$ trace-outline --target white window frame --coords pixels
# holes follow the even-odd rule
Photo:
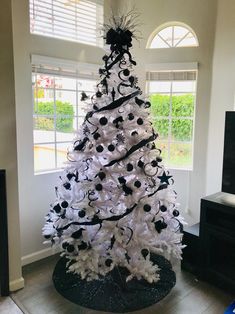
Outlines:
[[[76,106],[74,117],[76,117],[76,132],[79,127],[78,123],[78,119],[86,116],[79,114],[79,106],[78,102],[81,97],[81,92],[84,91],[88,93],[94,93],[94,90],[85,90],[79,88],[79,81],[83,79],[88,80],[94,81],[94,86],[98,79],[98,74],[99,65],[82,63],[79,63],[67,60],[53,58],[42,56],[32,55],[31,59],[32,63],[32,75],[47,75],[55,78],[58,77],[68,78],[72,78],[76,80],[76,88],[72,89],[56,88],[55,86],[42,88],[44,90],[51,90],[53,95],[54,107],[56,102],[56,91],[68,91],[76,93]],[[68,148],[71,145],[72,141],[61,141],[57,140],[56,121],[56,114],[54,110],[54,116],[39,114],[35,113],[35,104],[34,91],[36,87],[32,86],[33,117],[33,119],[40,117],[49,117],[54,118],[54,141],[42,142],[33,142],[33,147],[43,145],[54,145],[55,149],[55,168],[35,170],[35,155],[34,158],[34,175],[49,173],[62,170],[62,168],[58,166],[58,148],[57,150],[59,144],[68,144]]]
[[[196,72],[195,87],[194,96],[194,113],[192,117],[186,117],[188,116],[180,117],[172,117],[171,112],[172,114],[172,94],[177,94],[177,92],[172,92],[173,79],[171,82],[170,88],[170,92],[162,92],[158,94],[164,95],[162,94],[170,95],[170,112],[169,116],[152,117],[153,121],[159,120],[163,120],[168,119],[169,121],[169,132],[167,140],[160,140],[167,144],[167,159],[170,160],[170,145],[173,143],[185,143],[191,144],[192,148],[192,162],[191,166],[177,167],[169,165],[163,160],[164,164],[171,169],[192,171],[194,163],[194,142],[195,126],[196,104],[197,90],[198,68],[198,63],[194,62],[192,63],[166,63],[152,64],[146,65],[146,89],[147,95],[156,94],[155,92],[150,93],[149,89],[149,85],[151,72],[181,72],[179,71],[187,72],[192,71]],[[192,134],[192,141],[181,141],[173,140],[173,142],[171,138],[172,130],[172,119],[176,119],[183,120],[189,119],[193,121]],[[183,90],[179,93],[182,94]],[[184,93],[187,94],[188,92]]]
[[[199,42],[196,34],[192,28],[188,25],[184,23],[175,21],[171,21],[163,24],[158,27],[150,36],[148,40],[146,48],[151,49],[161,49],[176,48],[180,47],[184,48],[197,47],[199,46]],[[188,31],[187,32],[182,38],[178,39],[180,40],[175,44],[174,43],[174,34],[175,36],[174,29],[176,27],[181,27]],[[159,33],[163,30],[170,27],[171,27],[172,31],[171,44],[168,43]],[[187,36],[188,34],[192,34],[192,35],[195,40],[196,44],[194,45],[188,45],[178,46],[178,44],[184,40]],[[165,43],[166,47],[152,47],[152,43],[155,39],[158,36]]]

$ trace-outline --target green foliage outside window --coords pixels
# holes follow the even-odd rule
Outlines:
[[[38,102],[35,110],[35,114],[48,115],[48,117],[37,117],[37,119],[35,125],[35,129],[42,130],[54,130],[54,113],[56,113],[56,129],[57,131],[66,132],[73,132],[73,124],[74,110],[73,105],[67,102],[62,102],[57,100],[56,103],[55,109],[54,106],[54,102]]]
[[[180,95],[172,95],[172,98],[168,95],[163,95],[155,94],[150,96],[151,106],[151,112],[154,117],[158,118],[162,118],[154,121],[153,124],[157,131],[160,135],[161,139],[167,139],[169,131],[169,120],[168,118],[170,114],[172,119],[171,130],[171,140],[182,141],[190,141],[192,138],[192,131],[193,123],[191,119],[179,119],[179,117],[183,118],[189,117],[193,117],[194,111],[194,95],[190,94]],[[170,110],[170,102],[172,102],[171,107],[171,113]]]

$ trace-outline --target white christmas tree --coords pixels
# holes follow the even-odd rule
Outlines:
[[[61,183],[56,189],[56,200],[47,215],[43,233],[46,239],[54,245],[60,245],[62,250],[68,261],[67,265],[68,271],[79,274],[82,279],[91,280],[104,276],[117,266],[125,267],[128,271],[127,281],[135,277],[139,279],[143,278],[150,283],[159,281],[159,268],[151,259],[151,254],[172,255],[180,259],[182,246],[181,242],[183,218],[179,214],[178,205],[176,201],[176,194],[172,187],[173,183],[172,177],[164,167],[160,155],[161,151],[157,147],[157,135],[152,126],[149,108],[151,104],[141,96],[142,92],[137,85],[137,78],[133,73],[133,68],[136,64],[129,51],[134,34],[131,16],[118,19],[113,18],[113,23],[107,32],[105,37],[109,50],[103,58],[104,66],[100,71],[101,80],[97,87],[94,95],[87,104],[88,111],[83,124],[77,135],[72,148],[68,153],[68,160],[67,165],[61,177]],[[86,99],[84,92],[81,98]]]

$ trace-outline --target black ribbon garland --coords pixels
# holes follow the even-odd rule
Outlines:
[[[104,165],[104,167],[108,167],[112,166],[117,163],[121,161],[122,161],[128,157],[137,150],[143,147],[150,142],[154,141],[157,137],[157,134],[153,132],[153,133],[148,139],[144,139],[142,140],[138,143],[134,145],[128,150],[126,154],[118,159],[113,160],[108,163],[109,164]]]
[[[57,228],[54,226],[57,232],[60,232],[67,229],[71,226],[74,225],[81,226],[85,226],[98,225],[96,224],[102,225],[102,222],[105,221],[118,221],[131,213],[137,205],[138,204],[134,204],[131,208],[127,208],[125,212],[123,214],[109,217],[108,218],[104,218],[102,219],[95,215],[94,215],[92,220],[91,221],[79,222],[72,222],[63,227]]]

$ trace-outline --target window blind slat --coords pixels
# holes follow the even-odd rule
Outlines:
[[[159,72],[147,72],[146,75],[146,80],[151,81],[189,81],[196,80],[197,71],[177,71],[169,72],[171,71],[165,72],[161,71]]]
[[[79,2],[72,0],[30,0],[30,29],[31,33],[40,34],[46,36],[65,39],[95,45],[102,46],[102,41],[101,36],[98,35],[99,31],[99,25],[102,25],[103,21],[103,0],[79,0]]]

